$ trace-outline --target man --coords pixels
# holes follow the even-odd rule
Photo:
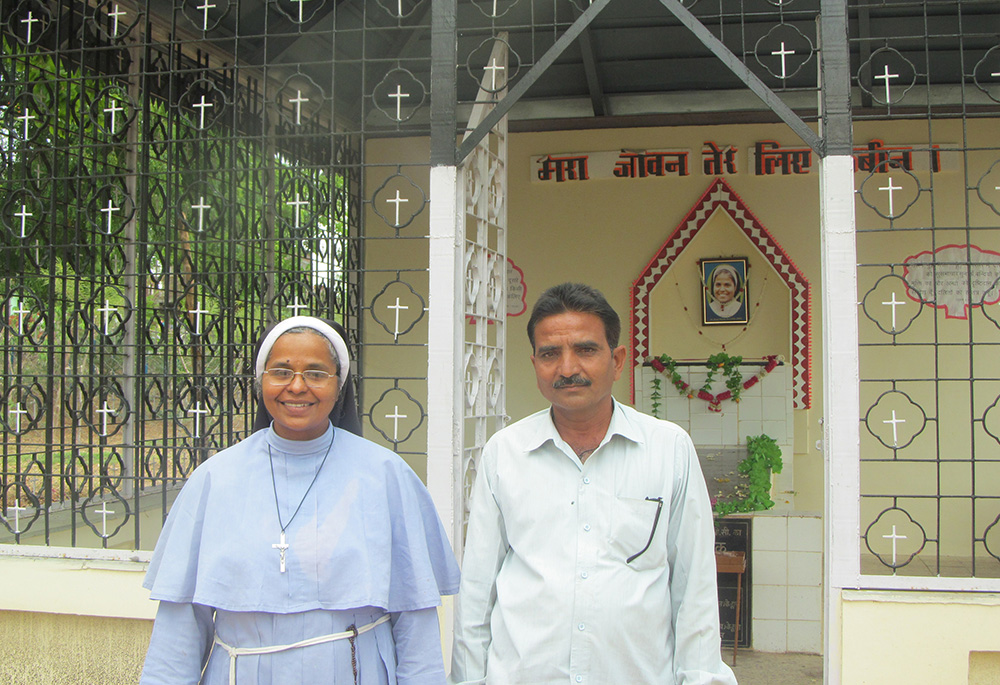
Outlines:
[[[618,344],[620,319],[598,290],[579,284],[562,284],[542,293],[527,324],[538,388],[552,406],[498,432],[486,443],[474,487],[459,596],[451,683],[639,685],[735,685],[734,675],[721,659],[712,515],[707,490],[692,442],[682,429],[615,402],[611,387],[623,371],[627,350]]]

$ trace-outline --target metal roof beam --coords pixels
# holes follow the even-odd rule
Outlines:
[[[463,140],[456,153],[456,161],[459,165],[487,134],[509,111],[537,80],[580,35],[612,0],[595,0],[570,26],[526,73],[493,108],[484,118],[482,122]]]
[[[589,93],[595,118],[606,116],[605,97],[597,67],[597,62],[592,42],[590,29],[586,27],[580,32],[579,43],[582,55],[582,60]]]
[[[759,98],[811,148],[821,156],[825,153],[823,140],[799,117],[733,53],[678,0],[658,0],[679,20]]]

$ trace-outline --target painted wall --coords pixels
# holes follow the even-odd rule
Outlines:
[[[524,271],[529,307],[545,288],[568,280],[583,281],[600,289],[623,318],[623,344],[629,345],[630,286],[715,178],[703,173],[701,152],[706,141],[738,149],[737,173],[724,178],[813,285],[812,308],[813,408],[794,412],[795,436],[794,455],[783,455],[786,462],[794,460],[796,509],[818,511],[823,503],[822,456],[814,445],[821,437],[821,360],[819,277],[818,169],[803,175],[756,177],[748,166],[754,143],[775,138],[785,146],[801,146],[783,125],[733,125],[512,134],[510,138],[508,256]],[[651,336],[650,352],[679,358],[703,358],[720,351],[749,358],[772,354],[789,355],[788,290],[732,222],[716,216],[700,231],[670,273],[670,278],[655,289],[651,307],[661,312]],[[547,154],[622,150],[690,150],[689,177],[609,178],[559,183],[534,181],[530,158]],[[747,326],[702,326],[697,259],[747,255],[751,261],[751,301],[762,304]],[[535,384],[525,330],[528,314],[508,320],[508,412],[515,420],[545,406]],[[631,373],[624,373],[614,390],[619,400],[629,401]]]
[[[842,616],[842,682],[854,685],[908,685],[914,683],[945,683],[977,685],[1000,682],[1000,594],[844,591],[840,605]]]
[[[30,558],[10,556],[13,548],[4,547],[0,560],[0,629],[0,682],[14,685],[99,683],[126,684],[137,683],[151,632],[157,603],[148,600],[148,592],[140,586],[147,564],[135,554],[123,553],[114,559],[82,558]],[[50,552],[67,555],[87,553],[71,550],[50,548]]]

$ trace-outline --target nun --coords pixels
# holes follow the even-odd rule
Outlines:
[[[311,317],[295,316],[266,331],[256,354],[256,386],[261,399],[252,435],[217,454],[195,469],[175,500],[158,541],[144,584],[159,605],[141,679],[143,685],[196,683],[242,685],[323,683],[364,685],[445,683],[437,609],[443,596],[457,592],[460,571],[427,489],[403,460],[394,453],[363,438],[349,378],[350,360],[340,325]]]

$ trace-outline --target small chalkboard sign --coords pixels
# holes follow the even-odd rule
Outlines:
[[[714,520],[716,537],[715,548],[717,552],[745,552],[747,564],[743,575],[739,617],[740,621],[738,647],[751,647],[751,602],[752,588],[750,555],[751,545],[750,533],[751,529],[751,518],[728,516]],[[731,647],[734,641],[737,597],[737,575],[733,573],[719,573],[717,577],[722,645]]]

